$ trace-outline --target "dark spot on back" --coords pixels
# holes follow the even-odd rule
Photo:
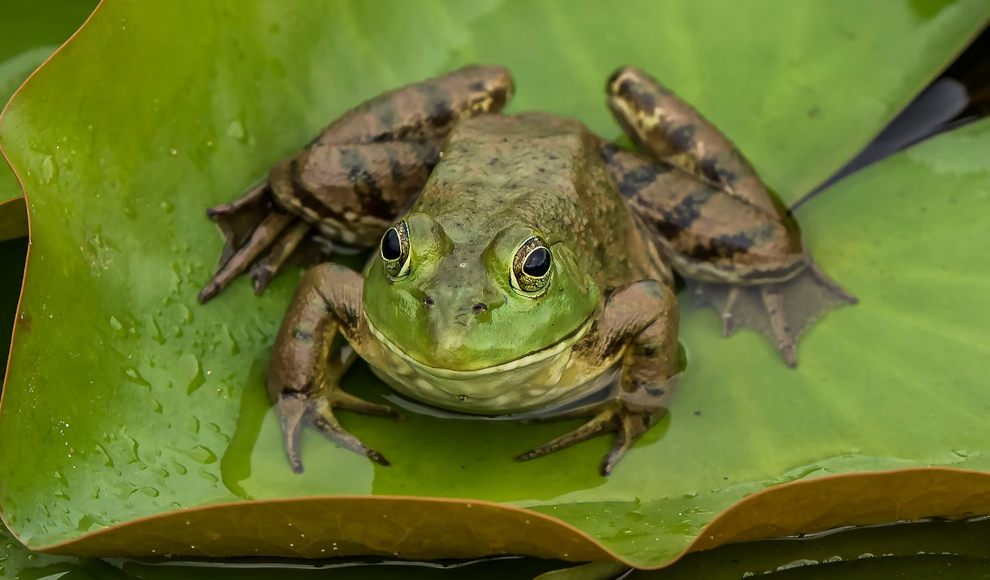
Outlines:
[[[697,128],[693,125],[688,125],[679,126],[669,134],[670,139],[680,151],[687,151],[694,148],[694,138]]]

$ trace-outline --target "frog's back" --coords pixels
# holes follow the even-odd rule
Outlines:
[[[441,162],[437,165],[412,211],[429,214],[439,222],[455,244],[485,244],[509,225],[526,225],[542,232],[548,240],[563,240],[586,262],[582,265],[602,288],[613,287],[644,278],[663,279],[670,275],[654,247],[616,189],[600,154],[601,140],[577,120],[546,113],[532,112],[513,115],[484,115],[464,121],[454,129],[444,145]]]

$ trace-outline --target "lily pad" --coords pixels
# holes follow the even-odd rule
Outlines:
[[[380,90],[474,61],[505,62],[517,74],[517,110],[535,108],[576,115],[607,136],[617,134],[601,102],[601,81],[620,62],[642,65],[692,101],[739,143],[782,196],[793,200],[848,159],[990,16],[985,2],[787,3],[768,1],[746,3],[629,3],[561,8],[541,3],[314,3],[306,10],[279,2],[105,3],[70,43],[26,84],[0,120],[0,141],[27,190],[33,240],[0,419],[0,510],[14,533],[32,547],[83,554],[321,555],[364,553],[426,558],[521,552],[570,560],[622,559],[638,566],[662,566],[687,548],[795,531],[927,515],[961,516],[990,511],[990,496],[973,494],[958,502],[958,489],[985,480],[988,425],[981,380],[987,375],[984,238],[977,216],[987,213],[990,174],[973,151],[990,143],[986,122],[938,139],[857,176],[802,207],[798,219],[824,268],[863,301],[831,315],[811,331],[800,348],[801,369],[788,370],[761,337],[745,334],[723,341],[713,312],[686,313],[682,333],[690,363],[669,420],[649,433],[607,481],[595,471],[610,442],[602,438],[524,465],[510,458],[572,427],[438,417],[414,413],[403,423],[340,412],[343,425],[394,462],[383,468],[307,432],[302,445],[308,471],[298,477],[289,470],[261,382],[271,342],[298,276],[283,274],[260,299],[241,281],[204,308],[194,298],[211,271],[222,241],[202,209],[233,197],[340,112]],[[372,400],[391,395],[360,366],[344,386]],[[893,471],[930,465],[977,470]]]
[[[70,34],[79,27],[98,2],[94,0],[47,0],[43,2],[18,2],[3,6],[3,17],[0,21],[0,109],[37,67],[41,65]],[[0,162],[0,240],[10,239],[27,234],[26,216],[23,205],[5,205],[4,202],[21,196],[21,188],[15,176],[5,163]]]

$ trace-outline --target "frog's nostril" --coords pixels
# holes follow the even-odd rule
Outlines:
[[[434,301],[431,297],[427,296],[423,298],[423,304],[428,308],[433,306],[435,302]]]
[[[480,314],[484,312],[488,309],[487,305],[484,303],[476,303],[472,308],[473,313],[478,314]]]

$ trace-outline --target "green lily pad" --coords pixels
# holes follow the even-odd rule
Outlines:
[[[864,302],[834,313],[812,330],[800,348],[801,369],[789,371],[763,339],[747,333],[722,341],[714,312],[686,313],[681,334],[691,362],[669,420],[649,433],[607,481],[595,471],[610,442],[603,438],[524,465],[510,459],[571,427],[411,415],[404,423],[340,412],[343,426],[388,455],[394,465],[383,468],[307,432],[302,445],[308,471],[299,477],[289,471],[261,381],[271,342],[298,276],[282,275],[260,299],[241,281],[204,308],[194,298],[211,271],[222,242],[202,208],[234,197],[276,160],[294,151],[335,115],[383,89],[473,61],[505,62],[517,74],[517,110],[536,108],[576,115],[604,134],[617,134],[601,102],[603,80],[616,64],[631,62],[650,70],[697,105],[739,143],[782,196],[793,200],[851,156],[990,16],[985,2],[791,3],[759,3],[587,5],[580,10],[536,3],[314,3],[303,14],[296,3],[105,3],[70,43],[24,87],[0,121],[0,142],[27,189],[33,240],[0,420],[0,510],[13,531],[32,547],[87,554],[319,555],[369,553],[421,558],[522,552],[571,560],[622,559],[638,566],[662,566],[687,548],[790,531],[938,513],[959,516],[990,507],[986,495],[947,506],[951,492],[984,476],[949,471],[882,473],[889,469],[939,465],[982,470],[989,426],[982,418],[987,316],[979,300],[986,286],[979,223],[990,178],[969,151],[987,145],[990,131],[985,123],[933,141],[850,180],[800,210],[805,234],[824,268]],[[372,400],[390,396],[364,367],[357,367],[344,386]],[[774,512],[774,497],[793,499],[802,484],[817,501]],[[881,471],[877,476],[815,480],[816,475]]]
[[[42,2],[15,2],[4,6],[0,23],[0,109],[37,67],[41,65],[70,34],[79,27],[98,2],[94,0],[46,0]],[[21,196],[21,187],[13,173],[4,162],[0,162],[0,241],[26,235],[26,221],[22,206],[15,222],[12,218],[14,206],[3,206],[4,202]]]

